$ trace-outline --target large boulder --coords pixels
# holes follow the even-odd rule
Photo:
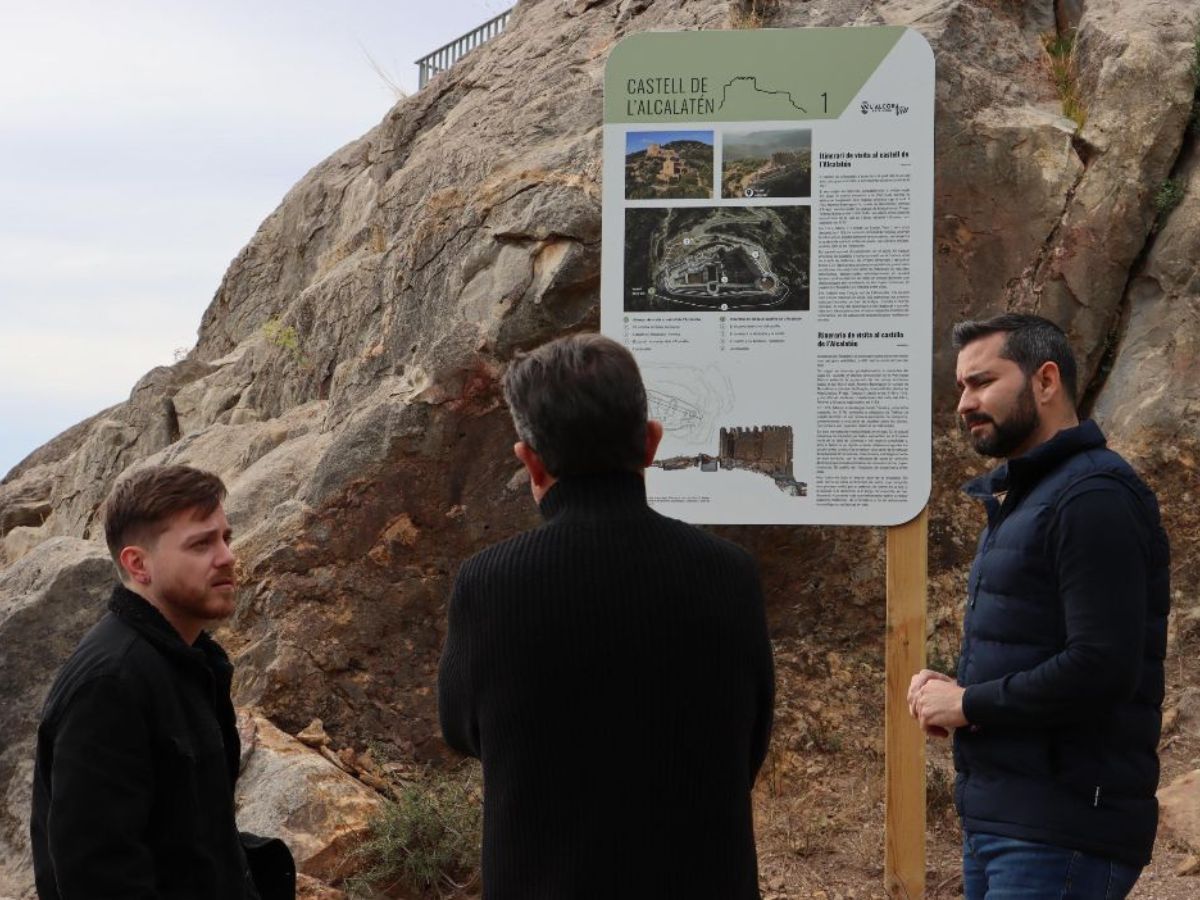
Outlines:
[[[22,894],[33,880],[28,835],[36,728],[44,698],[57,671],[86,631],[102,616],[114,581],[113,563],[100,545],[74,538],[59,537],[43,543],[15,564],[0,572],[0,698],[0,783],[3,787],[3,801],[0,805],[0,893]]]
[[[1185,847],[1193,854],[1200,854],[1200,770],[1194,770],[1178,777],[1158,792],[1160,811],[1160,830],[1163,837]]]
[[[284,840],[294,856],[299,873],[324,881],[344,879],[356,871],[353,852],[367,832],[370,820],[382,802],[381,796],[313,749],[275,727],[265,718],[245,711],[238,725],[243,737],[243,765],[235,796],[239,829]]]

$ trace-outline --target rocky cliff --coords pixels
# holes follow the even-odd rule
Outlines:
[[[450,578],[464,556],[535,521],[510,448],[513,437],[496,381],[515,351],[598,323],[602,73],[612,44],[635,30],[902,24],[922,31],[937,53],[935,389],[935,483],[931,528],[931,653],[951,655],[964,576],[979,520],[955,486],[983,464],[964,451],[952,425],[952,321],[1005,309],[1037,310],[1065,324],[1084,363],[1085,406],[1160,491],[1177,558],[1172,704],[1197,676],[1182,650],[1197,640],[1196,462],[1200,454],[1200,166],[1196,103],[1196,43],[1200,12],[1194,0],[775,0],[521,0],[506,32],[397,105],[375,129],[317,165],[285,198],[231,265],[201,323],[198,343],[184,361],[146,374],[123,403],[79,424],[29,456],[0,482],[0,722],[0,894],[25,892],[30,882],[25,833],[33,727],[49,677],[100,609],[108,581],[96,513],[115,478],[143,462],[192,462],[225,478],[245,586],[239,611],[220,636],[237,659],[236,701],[290,734],[321,718],[331,747],[353,751],[381,741],[403,760],[440,763],[450,759],[438,736],[433,688]],[[780,898],[808,887],[879,889],[883,556],[879,530],[745,527],[722,529],[761,557],[781,680],[776,737],[758,797],[764,883]],[[1184,714],[1168,773],[1194,765],[1200,725]],[[936,832],[931,860],[952,870],[952,838]],[[931,785],[944,778],[945,760],[934,755]]]

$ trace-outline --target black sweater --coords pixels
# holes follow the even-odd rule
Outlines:
[[[443,733],[450,745],[483,761],[485,789],[483,880],[486,900],[557,900],[663,898],[742,900],[759,897],[750,790],[767,751],[775,683],[760,584],[752,557],[737,546],[649,509],[641,477],[621,474],[563,479],[542,499],[543,526],[486,549],[463,564],[454,587],[439,680],[439,703]]]

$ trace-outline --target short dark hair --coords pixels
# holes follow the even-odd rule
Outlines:
[[[644,466],[647,415],[647,398],[638,366],[631,353],[618,342],[598,334],[591,333],[567,336],[548,343],[514,361],[503,377],[503,389],[519,438],[539,454],[549,473],[556,477],[624,471],[640,471]]]
[[[1067,337],[1061,328],[1050,320],[1031,314],[1005,313],[987,319],[961,322],[953,326],[952,341],[954,349],[958,350],[975,341],[996,333],[1006,333],[1006,339],[1000,355],[1016,363],[1028,378],[1045,362],[1055,362],[1068,397],[1074,404],[1077,396],[1077,365]]]
[[[105,504],[105,537],[110,554],[120,570],[119,557],[122,548],[136,541],[153,541],[167,526],[167,520],[177,513],[195,508],[203,517],[211,514],[226,497],[226,489],[218,475],[184,465],[168,465],[143,468],[120,480],[113,488]]]

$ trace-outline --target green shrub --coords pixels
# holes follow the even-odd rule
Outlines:
[[[1200,28],[1198,28],[1193,44],[1193,55],[1190,70],[1191,75],[1198,91],[1200,91]]]
[[[299,354],[299,339],[297,331],[293,326],[285,325],[278,319],[269,319],[262,327],[263,333],[269,342],[294,354]]]
[[[291,325],[286,325],[279,319],[273,318],[266,321],[261,327],[263,333],[268,342],[275,347],[281,348],[294,363],[303,370],[310,371],[314,370],[314,362],[302,347],[301,338],[295,327]]]
[[[955,778],[952,770],[941,765],[931,759],[926,760],[926,805],[927,819],[935,821],[945,816],[954,809],[955,791]]]
[[[1182,200],[1185,192],[1184,184],[1181,178],[1168,178],[1160,187],[1155,196],[1154,203],[1160,222],[1166,218],[1179,204]]]
[[[1198,29],[1194,39],[1192,60],[1190,66],[1190,71],[1194,84],[1194,95],[1189,125],[1192,134],[1200,134],[1200,29]]]
[[[431,774],[419,783],[406,785],[398,790],[396,800],[387,802],[371,821],[369,835],[357,852],[366,865],[346,886],[352,898],[374,897],[376,891],[386,892],[398,886],[420,890],[435,889],[439,894],[458,890],[473,879],[477,868],[481,846],[482,818],[477,776]]]

